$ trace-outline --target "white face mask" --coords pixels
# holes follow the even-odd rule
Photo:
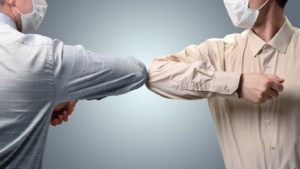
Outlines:
[[[14,7],[14,8],[21,16],[22,28],[22,32],[25,33],[35,33],[38,29],[42,22],[45,16],[47,9],[47,4],[46,0],[32,0],[33,7],[33,11],[31,13],[25,14],[21,13],[18,9]]]
[[[249,0],[224,0],[224,3],[228,13],[235,27],[248,29],[252,28],[255,24],[259,15],[260,11],[269,1],[269,0],[266,1],[260,8],[256,9],[250,9],[249,6]]]

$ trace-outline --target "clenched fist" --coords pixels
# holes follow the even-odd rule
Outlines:
[[[71,102],[62,103],[56,106],[52,114],[51,120],[50,124],[54,126],[62,124],[63,121],[67,122],[70,115],[71,115],[76,105],[77,101],[69,101]]]
[[[261,104],[267,101],[277,97],[279,96],[280,92],[282,92],[284,88],[283,84],[285,80],[275,75],[270,75],[255,73],[250,73],[248,74],[242,74],[238,91],[237,91],[240,97],[246,100],[250,101],[254,103]]]

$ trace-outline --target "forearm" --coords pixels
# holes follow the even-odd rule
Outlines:
[[[55,41],[54,44],[56,51],[54,55],[54,75],[56,91],[56,99],[58,103],[73,100],[86,100],[101,99],[106,97],[120,95],[129,92],[142,86],[146,81],[148,76],[146,68],[142,62],[132,57],[116,57],[106,56],[92,52],[79,45],[75,46],[65,45],[59,41]]]
[[[238,88],[240,77],[239,73],[220,71],[215,70],[213,66],[206,62],[198,61],[191,63],[177,62],[165,59],[155,59],[151,65],[149,69],[149,80],[147,84],[147,87],[154,92],[164,97],[174,99],[200,99],[218,96],[227,97],[236,96],[236,92]]]

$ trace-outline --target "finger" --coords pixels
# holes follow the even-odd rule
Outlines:
[[[51,120],[53,120],[57,119],[59,123],[59,114],[60,116],[61,112],[54,112],[51,117]]]
[[[54,119],[52,120],[51,121],[51,125],[54,126],[58,125],[59,122],[58,119]]]
[[[69,116],[68,115],[64,117],[64,122],[67,122],[69,120]]]
[[[265,102],[266,101],[271,100],[274,98],[268,95],[264,97]]]
[[[58,118],[57,117],[60,113],[60,111],[54,111],[53,113],[52,111],[52,116],[50,117],[54,118]]]
[[[269,89],[267,93],[269,94],[267,95],[273,98],[275,98],[279,96],[279,92],[278,92],[273,89]]]
[[[278,92],[282,92],[284,88],[283,85],[283,84],[273,81],[271,83],[271,88],[276,91]]]
[[[64,111],[63,115],[63,119],[66,123],[68,120],[68,112],[66,111]]]
[[[59,123],[60,125],[63,121],[63,115],[59,115],[58,117]]]
[[[272,99],[271,95],[270,97],[268,93],[269,92],[262,92],[261,95],[260,99],[259,97],[259,102],[265,102]]]
[[[270,97],[268,93],[264,93],[262,97],[264,97],[261,99],[265,101],[264,102],[268,100],[271,100],[272,99],[271,95]]]

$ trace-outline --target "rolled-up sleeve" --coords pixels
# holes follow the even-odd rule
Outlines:
[[[238,88],[241,74],[234,72],[226,72],[223,64],[224,60],[225,46],[221,40],[215,40],[211,39],[199,45],[192,45],[186,48],[177,54],[154,59],[149,68],[149,80],[147,83],[147,87],[154,92],[164,97],[174,99],[202,99],[216,96],[237,97],[236,91]]]
[[[101,55],[87,50],[79,45],[75,46],[65,45],[60,41],[54,39],[53,46],[53,59],[54,77],[56,92],[56,97],[59,103],[74,100],[84,100],[101,99],[110,96],[120,95],[141,87],[146,81],[148,77],[147,69],[145,67],[143,63],[132,57],[110,57]]]

